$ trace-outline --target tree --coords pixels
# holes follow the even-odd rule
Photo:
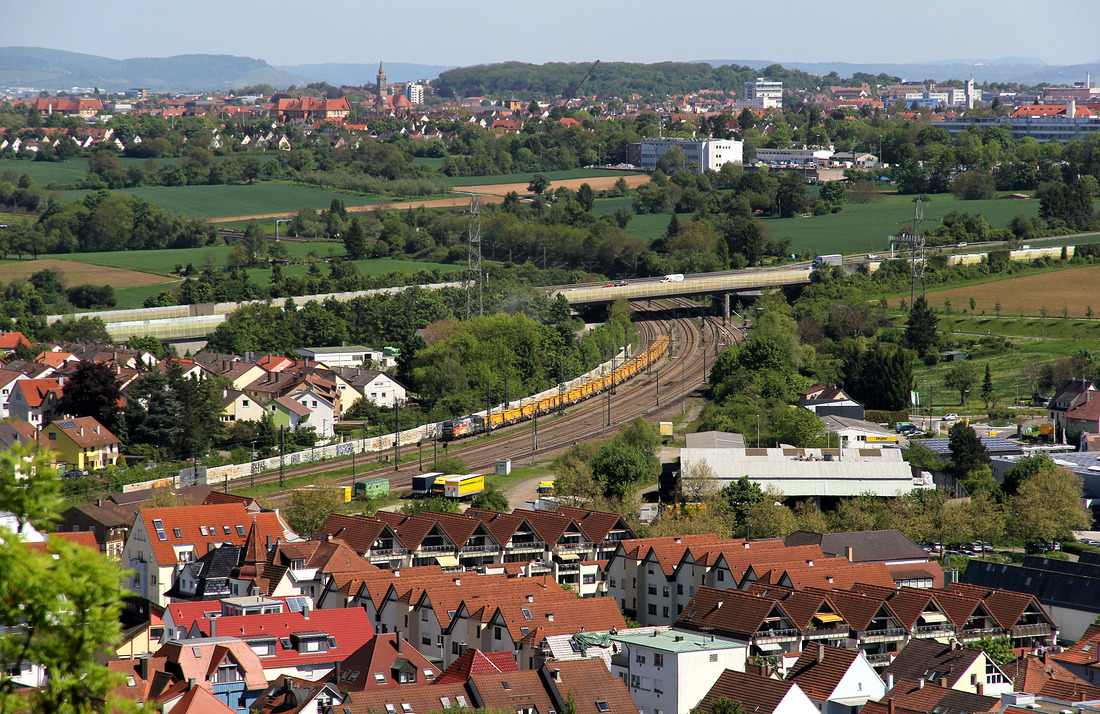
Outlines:
[[[769,430],[776,441],[782,444],[788,444],[797,448],[804,448],[816,446],[825,440],[826,432],[824,422],[815,413],[803,408],[794,408],[783,405],[777,409],[770,420]]]
[[[652,468],[644,452],[626,443],[616,439],[600,447],[592,461],[593,473],[603,482],[605,494],[609,497],[624,499],[632,495],[635,486],[654,476],[655,472]]]
[[[987,409],[995,402],[995,392],[990,369],[989,363],[985,364],[985,372],[981,391],[981,395]]]
[[[1016,658],[1012,642],[1007,636],[997,636],[985,635],[972,645],[973,647],[986,653],[986,655],[998,665],[1002,667]]]
[[[782,494],[770,487],[764,492],[762,501],[754,506],[747,514],[746,523],[746,537],[751,536],[757,538],[782,538],[797,530],[799,526],[798,520],[791,509],[782,504]]]
[[[731,482],[721,489],[720,494],[721,499],[725,502],[731,515],[732,524],[734,533],[744,532],[749,513],[756,506],[764,501],[765,496],[761,488],[746,475],[741,477],[736,481]]]
[[[104,662],[113,656],[121,638],[118,623],[121,612],[122,572],[96,550],[73,545],[60,538],[50,539],[45,550],[34,549],[17,537],[2,537],[0,547],[0,632],[0,711],[87,714],[103,711],[138,711],[134,704],[117,701],[108,694],[121,683],[121,675],[112,674]],[[13,515],[18,533],[25,524],[45,533],[54,531],[55,514],[60,508],[57,482],[49,453],[17,445],[0,454],[0,509]],[[45,685],[27,694],[7,674],[14,664],[41,664],[48,673]]]
[[[494,487],[488,487],[474,497],[471,503],[471,507],[484,510],[505,513],[509,512],[510,508],[509,500],[503,491]]]
[[[839,181],[827,181],[821,185],[819,194],[821,199],[834,206],[842,205],[847,199],[847,188],[843,182]]]
[[[990,461],[989,453],[972,427],[962,421],[958,421],[949,429],[949,448],[952,458],[955,473],[960,476],[964,476],[979,467],[988,465]]]
[[[744,709],[741,703],[730,699],[726,697],[719,697],[711,703],[711,714],[745,714]]]
[[[947,387],[958,391],[960,395],[960,405],[965,405],[968,394],[977,383],[977,373],[973,364],[968,361],[955,362],[944,378],[944,383]]]
[[[469,473],[469,468],[464,460],[456,456],[443,455],[436,458],[428,470],[432,472],[438,472],[452,474],[462,474]]]
[[[351,260],[360,260],[367,257],[367,248],[365,231],[358,216],[352,218],[344,236],[344,246],[347,257]]]
[[[535,173],[528,185],[528,190],[537,195],[540,195],[546,191],[551,185],[550,179],[542,173]]]
[[[986,200],[994,198],[996,194],[993,176],[987,173],[978,171],[967,171],[958,174],[951,184],[951,190],[954,195],[961,200]]]
[[[114,432],[117,428],[118,405],[121,393],[117,378],[113,370],[105,363],[86,361],[79,364],[72,377],[67,380],[59,406],[63,413],[76,417],[92,417],[109,430]]]
[[[1086,529],[1092,523],[1091,512],[1082,505],[1082,479],[1070,470],[1052,464],[1044,464],[1037,472],[1020,485],[1016,495],[1009,500],[1009,507],[1017,526],[1028,541],[1035,540],[1047,541],[1071,537],[1072,531]]]
[[[779,215],[789,217],[801,214],[805,211],[809,201],[806,185],[799,172],[793,171],[784,171],[780,173],[778,189],[776,195],[776,202]]]
[[[323,525],[326,519],[343,505],[342,489],[327,483],[322,483],[313,488],[300,488],[294,490],[289,508],[286,509],[285,514],[288,525],[297,533],[306,538],[311,538]]]
[[[267,241],[262,229],[258,223],[253,220],[248,223],[244,232],[244,236],[240,242],[240,246],[244,251],[247,262],[249,266],[254,266],[258,264],[266,254],[267,250]]]
[[[680,469],[679,490],[680,500],[685,503],[702,503],[710,500],[717,494],[716,481],[717,477],[712,467],[704,459],[702,459]]]
[[[588,183],[584,183],[579,188],[577,192],[577,201],[585,211],[590,212],[594,210],[595,193],[592,188]]]
[[[935,311],[928,304],[925,298],[922,294],[914,300],[910,310],[905,335],[906,346],[916,351],[922,360],[929,364],[933,364],[938,347],[938,323]]]

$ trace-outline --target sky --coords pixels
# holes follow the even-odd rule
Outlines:
[[[48,13],[40,3],[9,3],[0,26],[0,46],[41,46],[121,59],[189,54],[234,54],[263,59],[274,65],[387,61],[458,66],[513,60],[531,62],[604,60],[645,62],[726,59],[816,62],[897,63],[1012,57],[1037,58],[1051,64],[1074,64],[1098,61],[1100,50],[1078,30],[1100,25],[1100,1],[1072,0],[1043,4],[1030,0],[924,0],[915,4],[890,0],[779,0],[769,3],[741,0],[682,0],[678,2],[585,0],[418,0],[414,2],[380,2],[376,0],[316,0],[309,2],[278,0],[193,0],[187,3],[135,2],[131,0],[50,0]]]

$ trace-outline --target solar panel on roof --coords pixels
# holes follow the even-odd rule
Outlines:
[[[58,422],[58,428],[74,428],[78,425],[74,421],[68,420],[66,421]]]

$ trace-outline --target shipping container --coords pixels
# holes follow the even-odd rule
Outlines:
[[[357,498],[378,498],[387,495],[390,489],[390,483],[388,479],[384,478],[376,478],[367,480],[354,482],[353,496]]]
[[[485,480],[483,475],[479,474],[452,475],[443,479],[443,495],[447,498],[460,500],[470,498],[483,491],[485,487]],[[436,485],[438,488],[439,480]]]

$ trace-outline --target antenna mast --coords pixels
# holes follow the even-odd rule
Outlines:
[[[483,293],[481,241],[480,232],[480,208],[477,194],[472,194],[470,203],[468,229],[468,272],[466,284],[467,294],[466,317],[471,319],[473,311],[473,288],[476,283],[477,289],[477,313],[479,317],[483,315]]]

